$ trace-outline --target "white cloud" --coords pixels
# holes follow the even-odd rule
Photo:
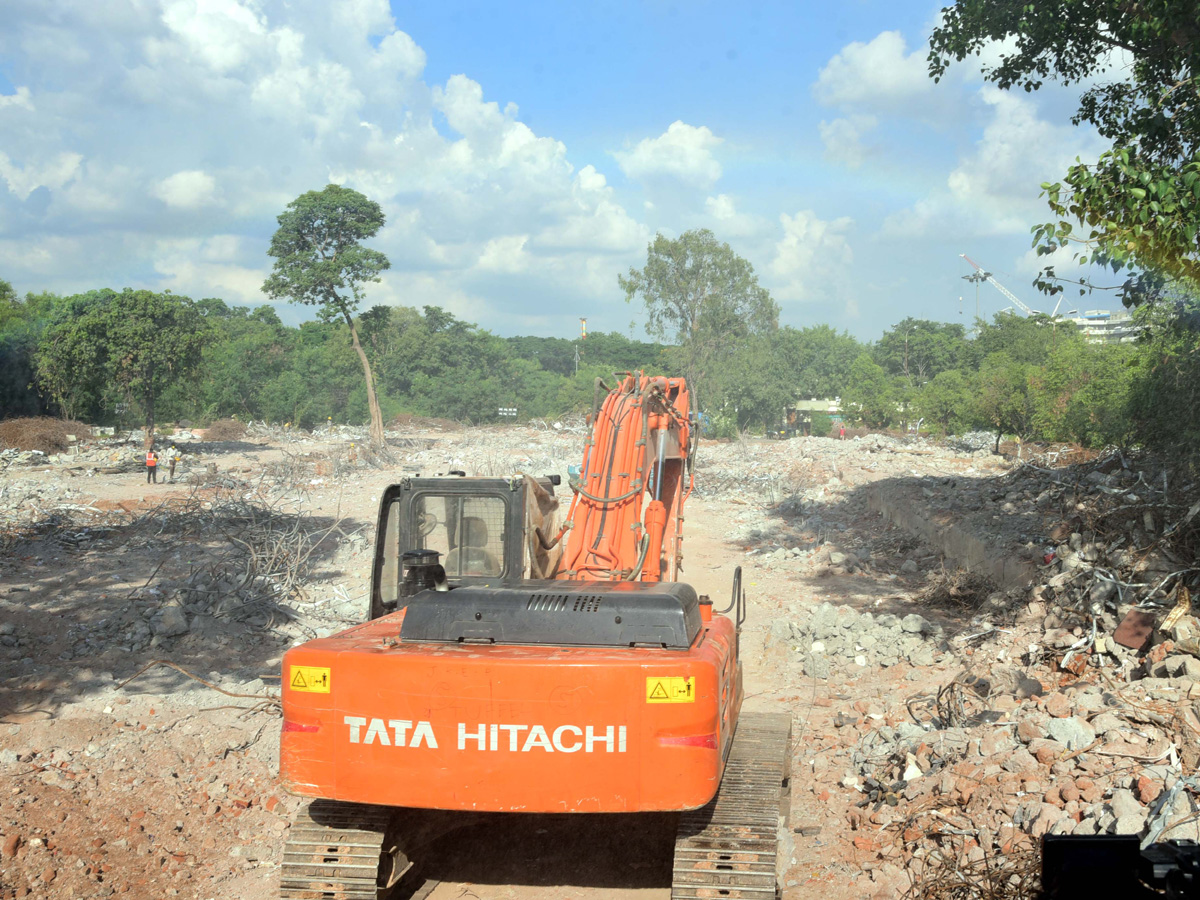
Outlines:
[[[973,153],[948,175],[947,185],[955,202],[961,206],[978,210],[992,220],[997,231],[1028,231],[1033,212],[1045,209],[1038,196],[1040,182],[1058,178],[1078,156],[1095,156],[1102,147],[1099,141],[1069,125],[1057,125],[1040,118],[1034,101],[1021,95],[987,86],[980,90],[980,97],[991,110],[991,119]]]
[[[765,230],[771,227],[770,221],[757,216],[739,211],[734,198],[726,193],[705,198],[705,213],[711,220],[711,225],[714,231],[723,236],[744,237],[761,235]]]
[[[10,95],[0,94],[0,110],[6,107],[15,108],[23,108],[29,111],[34,111],[34,106],[31,93],[27,86],[18,86],[14,94]]]
[[[986,85],[977,91],[989,121],[971,151],[963,155],[945,178],[944,188],[934,191],[911,206],[886,217],[881,231],[888,236],[909,238],[948,233],[983,235],[1027,235],[1032,224],[1048,216],[1038,185],[1044,181],[1058,179],[1077,158],[1095,158],[1105,146],[1093,130],[1056,124],[1041,118],[1034,99]]]
[[[155,272],[144,285],[258,304],[268,262],[265,251],[278,214],[296,195],[334,181],[362,191],[385,208],[389,223],[372,242],[393,261],[383,283],[369,286],[367,302],[441,303],[493,325],[519,314],[530,295],[540,292],[562,299],[547,315],[571,318],[571,303],[586,303],[594,315],[614,297],[615,273],[638,261],[651,232],[620,203],[602,172],[591,165],[575,168],[563,143],[522,123],[517,105],[488,99],[484,86],[461,73],[438,85],[424,82],[425,51],[395,24],[387,0],[346,0],[337,4],[295,4],[274,0],[143,0],[110,4],[64,0],[54,9],[32,4],[7,23],[2,48],[29,77],[28,86],[0,99],[0,116],[18,113],[30,123],[6,133],[0,164],[0,238],[6,278],[38,289],[79,288],[75,277],[127,285],[136,272]],[[714,181],[721,169],[709,151],[720,142],[708,129],[677,124],[662,138],[686,144],[689,156],[676,175]],[[52,195],[23,209],[21,204],[43,185]],[[527,284],[518,297],[506,277],[518,271]],[[637,157],[648,173],[653,167],[653,146]]]
[[[863,144],[863,138],[877,127],[878,119],[871,115],[853,115],[819,123],[819,131],[825,150],[825,158],[853,169],[862,166],[869,151]]]
[[[678,120],[669,126],[666,132],[655,138],[643,139],[630,150],[613,153],[623,170],[630,178],[643,179],[665,176],[677,179],[683,183],[706,189],[712,187],[722,175],[722,167],[711,151],[724,141],[705,126],[695,127]]]
[[[22,200],[27,199],[32,192],[40,187],[57,190],[76,178],[84,157],[78,153],[62,152],[48,159],[28,162],[23,165],[17,163],[10,159],[7,154],[0,152],[0,176],[7,184],[10,191]]]
[[[785,213],[779,216],[784,235],[776,244],[769,270],[774,282],[773,293],[782,301],[812,301],[829,295],[831,287],[844,281],[847,269],[853,260],[853,254],[845,234],[854,222],[849,217],[843,217],[830,221],[821,220],[812,210],[802,210],[791,216]]]
[[[170,42],[157,44],[155,49],[176,52],[181,49],[193,59],[219,73],[226,73],[243,66],[252,55],[261,48],[262,39],[266,33],[265,19],[250,6],[233,0],[165,0],[162,10],[162,21],[174,37]]]
[[[196,284],[210,286],[205,296],[219,296],[229,301],[257,305],[267,302],[260,291],[263,281],[269,274],[269,265],[252,266],[245,264],[245,260],[260,257],[237,235],[215,235],[207,238],[165,239],[154,242],[152,253],[153,266],[163,277],[162,287],[184,294],[192,292]]]
[[[215,203],[216,183],[214,177],[200,170],[188,170],[176,173],[160,181],[154,188],[154,194],[170,207],[187,210],[194,209]]]
[[[898,105],[930,94],[936,86],[927,73],[926,48],[920,47],[909,54],[905,39],[898,31],[885,31],[867,43],[853,42],[845,46],[821,70],[813,89],[816,99],[824,105],[853,107],[883,112],[895,112]]]
[[[484,270],[511,273],[521,272],[527,267],[529,259],[524,249],[529,237],[528,235],[509,235],[492,239],[488,241],[479,257],[478,267]]]

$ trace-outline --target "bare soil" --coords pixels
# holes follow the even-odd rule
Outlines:
[[[178,475],[236,479],[250,494],[273,467],[295,466],[274,481],[273,496],[337,530],[315,553],[305,591],[237,626],[175,636],[150,644],[112,625],[155,609],[213,559],[222,542],[220,534],[157,533],[144,511],[194,495],[196,484],[146,484],[142,467],[108,475],[69,460],[35,468],[11,466],[0,474],[0,487],[7,486],[0,598],[0,650],[0,898],[275,898],[280,850],[299,800],[283,794],[276,782],[280,719],[268,698],[277,693],[280,657],[287,647],[314,634],[335,632],[363,616],[376,505],[383,487],[406,473],[468,468],[469,474],[562,470],[580,455],[581,436],[516,428],[409,431],[396,440],[397,463],[367,467],[344,435],[302,440],[251,436],[192,454]],[[699,488],[687,507],[685,578],[719,602],[728,595],[735,567],[742,565],[751,606],[743,638],[748,709],[786,710],[794,721],[792,837],[784,897],[898,897],[908,876],[855,827],[871,815],[857,789],[841,785],[851,747],[876,723],[905,720],[904,699],[946,683],[961,666],[946,653],[929,665],[863,666],[861,673],[806,676],[803,655],[772,637],[778,623],[796,620],[824,602],[900,617],[917,610],[952,633],[966,627],[965,615],[918,605],[925,572],[942,563],[927,547],[917,572],[900,573],[900,564],[921,551],[867,509],[860,492],[867,483],[897,474],[980,477],[995,463],[945,454],[883,453],[860,442],[811,439],[714,447],[697,477]],[[510,817],[445,838],[427,863],[435,899],[668,898],[673,815],[621,817]],[[781,511],[778,472],[803,473],[803,516]],[[45,525],[55,502],[105,511],[67,527]],[[869,562],[845,570],[816,553],[835,540]],[[772,547],[817,547],[805,557],[773,558]],[[174,662],[207,684],[162,665],[136,674],[155,659]],[[14,499],[32,484],[45,493],[16,507]],[[706,470],[724,488],[705,491]],[[908,547],[908,553],[868,552],[887,546]]]

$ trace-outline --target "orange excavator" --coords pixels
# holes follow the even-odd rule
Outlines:
[[[691,492],[697,431],[685,380],[622,372],[611,390],[599,379],[582,465],[569,476],[573,497],[563,525],[557,528],[557,478],[412,477],[386,488],[381,501],[368,622],[295,647],[284,656],[281,778],[289,792],[313,799],[298,812],[283,851],[280,897],[360,900],[412,896],[422,883],[419,861],[437,839],[481,814],[681,812],[673,869],[672,898],[775,898],[778,830],[786,825],[791,727],[788,715],[744,713],[739,641],[746,601],[737,570],[728,609],[722,611],[678,578],[682,568],[683,506]]]

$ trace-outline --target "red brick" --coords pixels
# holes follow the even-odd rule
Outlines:
[[[1055,692],[1048,695],[1045,699],[1045,709],[1052,716],[1058,718],[1065,718],[1070,716],[1072,712],[1072,705],[1070,699],[1064,694],[1060,692]]]
[[[1143,775],[1138,778],[1136,788],[1139,800],[1144,804],[1149,804],[1158,798],[1162,791],[1163,786],[1147,776]]]
[[[1161,643],[1151,648],[1147,655],[1148,663],[1155,664],[1162,662],[1170,653],[1174,651],[1174,644],[1172,640],[1166,640]]]

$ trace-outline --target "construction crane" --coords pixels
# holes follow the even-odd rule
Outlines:
[[[991,273],[987,271],[965,254],[958,254],[975,269],[977,274],[973,276],[964,276],[973,281],[983,280],[988,282],[1027,316],[1032,316],[1039,313],[1028,306],[995,279]]]

